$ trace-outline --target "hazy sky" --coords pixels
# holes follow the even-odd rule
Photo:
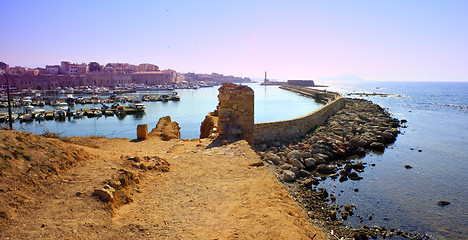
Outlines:
[[[153,63],[164,69],[170,68],[180,72],[210,73],[215,72],[262,79],[266,70],[271,79],[284,79],[361,78],[371,80],[417,80],[468,81],[468,1],[442,0],[438,1],[422,0],[358,0],[256,1],[252,0],[244,1],[103,1],[40,1],[0,0],[1,15],[0,60],[12,66],[42,67],[57,64],[64,60],[78,63],[96,61],[102,64],[110,62]]]

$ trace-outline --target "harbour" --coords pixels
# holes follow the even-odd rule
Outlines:
[[[68,119],[80,119],[83,117],[93,118],[91,117],[100,117],[104,115],[110,117],[114,116],[123,117],[128,114],[135,114],[144,112],[146,107],[143,102],[157,102],[180,101],[180,96],[175,92],[168,92],[163,94],[146,94],[141,97],[137,96],[119,96],[115,94],[100,97],[96,95],[89,97],[82,96],[74,98],[72,94],[67,94],[66,98],[54,98],[47,95],[43,96],[39,95],[35,97],[14,98],[10,103],[14,110],[12,117],[13,122],[19,121],[24,122],[51,120],[64,121]],[[7,112],[0,113],[0,123],[4,123],[9,121],[9,116]],[[8,102],[2,102],[0,106],[3,109],[8,108]]]
[[[117,98],[111,99],[111,94],[97,95],[92,102],[93,94],[78,94],[73,97],[78,100],[73,107],[66,104],[67,94],[59,95],[61,106],[56,105],[33,106],[43,110],[50,115],[44,120],[17,121],[13,123],[13,129],[39,134],[49,131],[64,136],[96,136],[134,138],[137,124],[147,124],[154,127],[160,117],[169,116],[181,126],[181,137],[188,139],[198,138],[200,133],[200,125],[206,115],[216,108],[218,87],[203,87],[196,89],[183,89],[154,91],[146,90],[123,94]],[[247,84],[255,90],[255,122],[265,122],[283,120],[302,116],[319,108],[325,103],[304,97],[299,94],[280,89],[276,86],[261,86],[257,83]],[[67,116],[52,120],[51,111],[57,111],[60,106],[66,113],[69,107],[71,112],[77,114],[83,113],[83,116]],[[127,106],[135,99],[140,99],[145,106],[144,111],[135,111]],[[12,108],[13,112],[20,113],[25,108],[16,106]],[[4,116],[8,115],[7,107],[1,107],[0,114]],[[119,106],[127,114],[119,114]],[[165,100],[159,100],[159,96],[165,96]],[[175,96],[179,99],[171,98]],[[55,97],[54,93],[51,97]]]

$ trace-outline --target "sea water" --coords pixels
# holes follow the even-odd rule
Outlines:
[[[386,97],[358,95],[353,97],[368,99],[385,108],[396,118],[407,120],[407,127],[402,129],[395,143],[390,145],[383,154],[371,153],[361,160],[368,164],[362,175],[363,179],[359,181],[347,181],[343,183],[329,179],[320,185],[338,195],[336,205],[353,204],[357,207],[355,215],[345,222],[355,227],[368,226],[380,226],[427,234],[435,239],[468,239],[468,82],[385,82],[337,83],[331,82],[329,90],[336,90],[344,94],[360,92],[393,94]],[[437,201],[449,201],[450,205],[439,207]],[[363,222],[359,222],[357,215],[363,216]],[[407,169],[404,165],[410,165],[412,169]],[[370,214],[373,220],[367,220]],[[353,191],[357,188],[358,192]]]
[[[39,134],[49,131],[64,137],[71,136],[101,136],[113,138],[117,137],[124,138],[135,139],[137,125],[142,124],[147,124],[150,131],[155,127],[159,119],[164,116],[170,116],[172,120],[178,123],[181,128],[181,138],[186,139],[193,139],[199,137],[201,123],[209,112],[213,112],[216,108],[218,101],[217,97],[219,87],[211,87],[209,88],[189,89],[175,90],[181,98],[181,101],[155,102],[145,102],[146,110],[143,114],[128,115],[124,118],[120,119],[114,116],[110,117],[103,116],[98,118],[92,118],[84,117],[81,119],[66,119],[65,121],[17,122],[13,125],[14,129]],[[277,86],[262,86],[257,83],[248,84],[254,90],[255,98],[255,122],[263,122],[283,120],[299,117],[307,114],[323,106],[324,104],[313,99],[304,97],[302,95],[281,89]],[[141,97],[145,95],[172,94],[172,92],[161,92],[149,91],[125,95],[129,97]],[[77,104],[74,109],[86,108],[90,108],[94,105],[86,105]],[[52,106],[45,106],[45,110],[54,109]],[[96,104],[96,107],[101,108],[101,104]],[[107,98],[104,96],[100,96],[101,100]],[[13,109],[18,112],[21,109]],[[2,111],[7,111],[7,109],[2,109]]]

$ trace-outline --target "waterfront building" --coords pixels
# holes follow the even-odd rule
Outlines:
[[[39,75],[39,69],[28,69],[27,72],[28,75]]]
[[[83,64],[78,64],[76,65],[77,69],[75,70],[77,70],[77,74],[85,74],[89,72],[89,68],[87,64],[85,63],[81,63]]]
[[[177,81],[176,82],[177,77],[177,73],[176,71],[171,69],[166,69],[168,70],[162,70],[162,72],[165,72],[170,74],[171,82],[176,83]]]
[[[114,74],[110,72],[101,71],[99,72],[93,72],[86,74],[86,80],[83,86],[98,86],[109,87],[119,85],[124,85],[132,83],[132,76],[128,74]]]
[[[46,72],[52,74],[59,74],[60,70],[60,66],[58,65],[46,65]]]
[[[132,78],[132,81],[137,84],[154,85],[169,85],[174,83],[174,82],[171,78],[171,73],[167,72],[159,71],[147,71],[143,72],[136,72],[131,74]]]
[[[77,73],[77,64],[69,64],[68,67],[68,72],[67,70],[68,75],[76,75]]]
[[[60,66],[60,70],[59,74],[67,74],[68,72],[68,68],[71,63],[67,61],[62,61]]]

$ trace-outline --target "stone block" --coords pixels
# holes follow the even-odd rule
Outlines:
[[[146,140],[148,137],[148,128],[147,124],[141,124],[137,126],[137,139],[144,140]]]

